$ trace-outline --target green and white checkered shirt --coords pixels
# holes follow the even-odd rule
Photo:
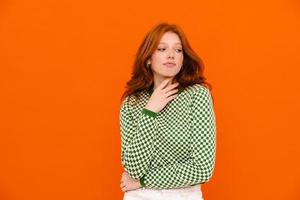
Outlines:
[[[126,172],[134,179],[138,179],[143,187],[161,189],[176,188],[190,186],[207,182],[212,176],[215,164],[216,150],[216,129],[215,116],[212,99],[210,92],[207,88],[199,84],[194,84],[178,92],[178,96],[167,104],[160,112],[156,113],[144,108],[152,94],[145,90],[141,91],[141,99],[134,105],[135,98],[127,96],[120,106],[121,155],[121,162]]]

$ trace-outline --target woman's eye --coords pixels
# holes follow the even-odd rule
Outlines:
[[[161,51],[165,50],[165,48],[158,48],[159,51]]]
[[[165,48],[158,48],[159,51],[165,51],[167,49]],[[182,52],[182,49],[175,49],[176,52]]]

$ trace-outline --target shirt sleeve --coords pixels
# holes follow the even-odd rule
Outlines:
[[[212,99],[208,89],[203,88],[196,91],[193,97],[191,110],[192,120],[191,128],[192,140],[191,138],[192,151],[187,161],[183,163],[176,163],[152,169],[143,177],[140,180],[141,185],[144,187],[162,189],[184,187],[203,183],[209,181],[212,176],[214,168],[216,151],[216,129],[215,116]]]
[[[128,96],[125,100],[121,105],[120,110],[120,120],[121,142],[121,161],[125,171],[127,172],[129,176],[135,179],[140,179],[148,170],[152,156],[154,148],[153,142],[155,139],[157,131],[156,120],[157,113],[152,111],[145,108],[142,109],[138,119],[134,119],[131,113],[130,105],[128,101]]]

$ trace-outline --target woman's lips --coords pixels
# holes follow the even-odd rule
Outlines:
[[[167,67],[173,67],[177,64],[171,63],[165,63],[164,65]]]

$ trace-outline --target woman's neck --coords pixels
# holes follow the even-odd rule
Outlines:
[[[170,78],[168,77],[169,78],[162,77],[154,77],[154,83],[153,90],[154,90],[165,80]],[[172,84],[174,80],[174,76],[171,81],[168,82],[167,86]]]

